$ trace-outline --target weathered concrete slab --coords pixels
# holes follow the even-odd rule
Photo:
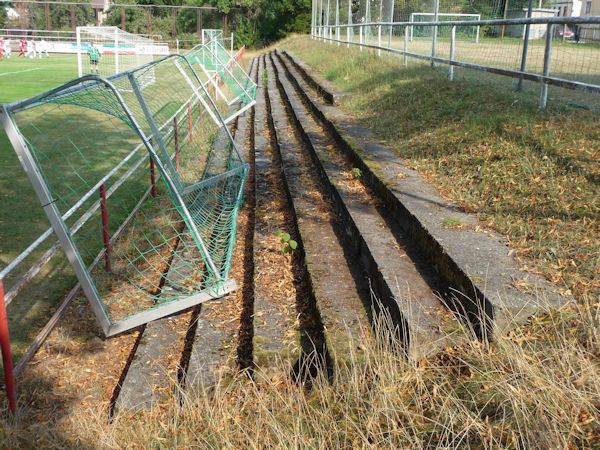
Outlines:
[[[295,68],[303,78],[305,82],[318,92],[321,97],[330,105],[339,105],[340,101],[346,94],[336,88],[333,84],[316,72],[311,69],[307,64],[295,57],[288,51],[283,51],[282,53],[283,57],[293,64]]]
[[[351,168],[336,148],[336,142],[325,134],[305,108],[289,82],[279,61],[275,57],[275,65],[279,72],[279,79],[294,116],[318,170],[338,213],[344,222],[347,231],[359,250],[358,255],[369,276],[373,290],[401,329],[409,358],[416,360],[435,352],[446,346],[460,342],[460,325],[452,313],[448,310],[433,289],[444,289],[435,285],[436,274],[427,268],[410,247],[407,239],[392,228],[386,219],[384,209],[378,209],[377,200],[361,188],[361,183],[349,183],[347,173]]]
[[[563,305],[572,299],[560,295],[557,288],[542,277],[519,270],[519,264],[512,256],[502,237],[496,233],[477,229],[478,222],[475,215],[469,214],[442,198],[435,188],[421,178],[416,171],[409,169],[393,151],[377,141],[370,130],[348,119],[347,115],[334,106],[326,105],[307,93],[304,99],[309,102],[313,110],[336,136],[338,141],[375,190],[383,197],[398,223],[426,254],[449,284],[461,294],[456,297],[461,303],[457,306],[467,311],[471,317],[482,319],[476,324],[479,332],[489,338],[525,320],[534,313]],[[449,229],[443,225],[449,217],[471,226],[458,229]]]
[[[261,369],[263,374],[270,376],[274,370],[280,370],[282,365],[293,366],[300,356],[301,345],[296,315],[296,299],[288,294],[286,290],[275,288],[272,277],[276,269],[273,265],[274,256],[272,247],[269,243],[273,238],[277,225],[272,215],[281,213],[274,210],[274,203],[282,200],[275,198],[277,188],[270,179],[273,168],[271,143],[268,128],[268,113],[265,99],[266,87],[263,81],[264,65],[264,55],[258,59],[257,84],[257,94],[254,118],[254,160],[255,202],[254,247],[253,251],[254,263],[253,283],[254,295],[253,334],[253,360],[256,367]]]
[[[173,393],[173,389],[177,381],[177,371],[184,344],[186,326],[192,314],[188,312],[183,317],[180,315],[161,319],[147,324],[144,329],[136,350],[122,382],[119,394],[114,405],[114,412],[132,410],[149,409],[154,405],[168,399]],[[167,278],[185,277],[190,265],[186,262],[184,253],[175,251]],[[171,361],[170,367],[165,367],[171,356],[176,355],[176,365]],[[170,287],[165,285],[161,294],[168,295]]]
[[[196,388],[207,389],[217,383],[223,374],[232,369],[234,352],[233,348],[236,344],[236,334],[239,329],[239,317],[231,317],[231,311],[236,309],[231,307],[231,303],[235,301],[236,296],[242,295],[239,291],[227,295],[223,298],[202,304],[196,319],[190,327],[194,332],[184,381],[187,390]],[[239,151],[244,157],[248,156],[247,136],[249,131],[250,110],[237,117],[234,137],[234,141]],[[251,66],[250,71],[254,70],[254,62]]]
[[[369,291],[363,280],[355,280],[362,275],[352,274],[351,267],[356,265],[356,261],[350,260],[344,251],[336,229],[341,228],[326,198],[319,195],[322,189],[320,181],[316,175],[313,164],[306,158],[306,154],[296,136],[292,122],[288,118],[276,82],[278,77],[269,61],[267,65],[271,103],[271,111],[288,192],[292,202],[302,242],[307,274],[323,324],[329,354],[336,364],[343,364],[353,357],[359,357],[362,351],[358,344],[362,338],[370,340],[370,326],[367,311],[362,299],[369,296]]]

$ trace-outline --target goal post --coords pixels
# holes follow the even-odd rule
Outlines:
[[[440,22],[457,20],[466,21],[477,21],[481,20],[481,14],[453,13],[437,13],[439,23]],[[415,37],[431,37],[433,28],[432,26],[427,26],[411,25],[409,32],[409,40],[412,42]],[[472,26],[463,26],[457,27],[457,31],[460,35],[471,38],[474,38],[476,43],[479,43],[480,27],[475,25],[474,25]],[[420,22],[434,22],[435,13],[411,13],[410,22],[414,24]],[[438,34],[441,30],[438,26]]]
[[[151,39],[123,31],[113,26],[83,26],[76,29],[78,73],[80,77],[86,74],[94,73],[103,76],[109,76],[138,67],[153,61],[156,55],[169,55],[169,49],[167,44],[157,43]],[[91,46],[96,46],[100,56],[97,64],[97,68],[93,68],[88,52]]]

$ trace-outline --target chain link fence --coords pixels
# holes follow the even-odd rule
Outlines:
[[[450,79],[460,76],[513,86],[523,92],[539,95],[540,107],[546,107],[548,101],[565,102],[593,109],[600,109],[600,43],[594,40],[596,35],[600,40],[600,16],[575,17],[557,16],[558,10],[545,8],[512,10],[508,10],[508,3],[488,4],[487,8],[459,8],[434,2],[433,11],[425,11],[429,6],[420,4],[420,12],[389,0],[361,2],[322,0],[313,0],[312,36],[331,44],[351,46],[399,55],[406,63],[421,62],[448,73]],[[497,19],[497,15],[510,17]]]

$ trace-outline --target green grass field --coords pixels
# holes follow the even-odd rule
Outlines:
[[[13,150],[8,141],[3,129],[0,129],[0,164],[2,168],[0,172],[0,269],[4,267],[50,226]],[[15,358],[18,358],[41,326],[46,322],[54,307],[73,285],[75,280],[63,257],[59,256],[52,261],[9,306],[9,314],[12,340],[14,345]],[[52,55],[48,58],[36,59],[19,58],[13,55],[11,59],[0,60],[0,103],[8,103],[33,96],[77,77],[76,56]],[[28,267],[28,263],[34,261],[49,247],[45,244],[16,271],[15,275],[22,274]],[[14,275],[6,280],[9,287],[14,279]]]

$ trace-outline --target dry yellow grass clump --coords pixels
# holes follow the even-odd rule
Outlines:
[[[490,344],[483,344],[474,339],[460,347],[448,348],[436,357],[414,363],[407,362],[384,324],[377,324],[378,340],[355,338],[355,348],[362,347],[361,357],[352,357],[346,366],[337,368],[331,380],[324,376],[315,378],[310,389],[294,383],[286,376],[265,379],[257,369],[253,381],[244,374],[225,380],[212,389],[181,390],[178,400],[145,413],[121,414],[109,422],[106,411],[95,410],[72,419],[67,429],[42,429],[34,424],[22,428],[4,423],[2,447],[12,447],[37,442],[45,447],[144,448],[314,448],[528,448],[591,448],[600,446],[600,361],[599,330],[600,310],[596,304],[578,304],[538,318]]]

